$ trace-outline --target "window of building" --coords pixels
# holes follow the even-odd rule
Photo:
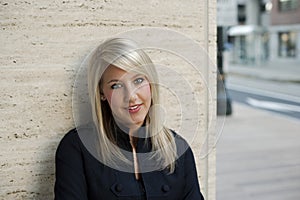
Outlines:
[[[280,11],[286,11],[295,10],[297,9],[299,4],[299,0],[278,0],[279,10]]]
[[[295,57],[296,55],[296,32],[282,32],[278,34],[279,38],[279,57]]]
[[[246,20],[246,9],[245,5],[239,4],[238,5],[238,23],[241,24],[245,24]]]

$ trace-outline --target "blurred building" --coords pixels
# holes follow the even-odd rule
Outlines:
[[[225,43],[225,50],[227,46],[230,49],[229,62],[237,64],[258,65],[272,61],[293,61],[300,62],[300,0],[236,0],[237,12],[237,25],[228,27],[226,27],[228,37]]]
[[[270,25],[269,29],[270,39],[270,58],[273,60],[281,59],[285,59],[289,60],[294,59],[300,61],[300,0],[273,0],[272,3],[273,7],[270,15]]]

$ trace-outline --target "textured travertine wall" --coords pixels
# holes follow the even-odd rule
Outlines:
[[[142,27],[166,27],[180,32],[198,41],[213,59],[215,58],[215,43],[216,39],[215,26],[215,1],[193,0],[183,1],[177,0],[153,1],[139,0],[106,0],[102,1],[92,0],[42,0],[38,1],[28,0],[3,0],[0,5],[0,36],[1,40],[0,53],[0,91],[1,95],[0,108],[0,199],[53,199],[54,172],[54,159],[55,151],[59,141],[68,130],[74,126],[71,106],[72,86],[76,72],[82,61],[91,49],[103,39],[119,32]],[[200,159],[198,155],[200,151],[199,147],[202,143],[203,135],[209,132],[209,146],[213,146],[214,140],[215,106],[215,90],[211,90],[212,100],[207,97],[207,92],[202,84],[198,89],[201,96],[202,107],[200,129],[202,136],[193,146],[196,157],[203,192],[211,200],[215,200],[215,153],[214,148],[208,157]],[[203,73],[207,78],[209,86],[215,88],[215,68],[209,68]],[[185,72],[187,76],[193,77],[193,73]]]

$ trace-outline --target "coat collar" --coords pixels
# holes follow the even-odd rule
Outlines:
[[[123,126],[119,126],[116,124],[115,123],[113,130],[113,137],[115,138],[116,142],[117,145],[121,148],[127,151],[132,151],[132,148],[130,142],[129,134],[129,130],[128,128]],[[137,151],[137,153],[143,153],[150,152],[151,150],[152,145],[151,144],[151,138],[147,137],[146,132],[146,128],[145,124],[139,128],[136,134],[138,136],[136,149]]]

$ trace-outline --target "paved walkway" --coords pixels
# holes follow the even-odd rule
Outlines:
[[[249,107],[233,103],[234,112],[232,116],[226,118],[224,129],[217,146],[217,200],[276,200],[293,200],[300,199],[300,122],[294,119],[272,114],[268,112],[254,109]]]

